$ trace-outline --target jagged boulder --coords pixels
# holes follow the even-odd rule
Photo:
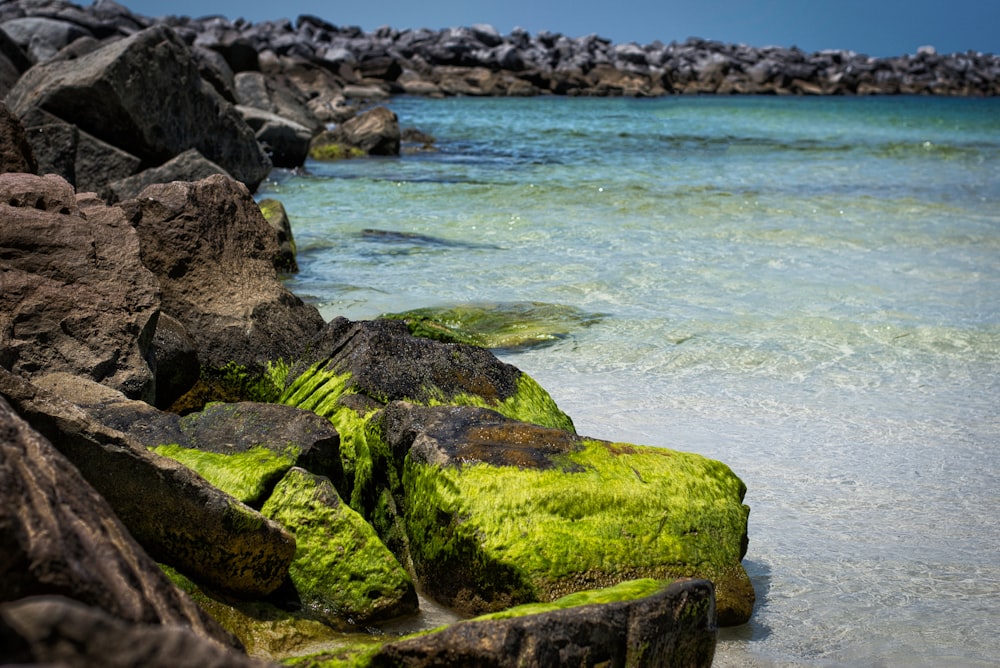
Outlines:
[[[325,323],[317,310],[289,292],[279,281],[273,262],[280,251],[276,235],[245,186],[223,176],[214,176],[194,183],[175,182],[150,186],[137,198],[120,203],[139,236],[143,263],[156,275],[162,288],[162,309],[183,324],[195,343],[202,366],[217,370],[239,368],[262,372],[279,360],[297,360],[307,342],[321,330]]]
[[[16,172],[35,173],[37,169],[37,165],[31,145],[27,141],[24,128],[20,120],[0,101],[0,173]]]
[[[234,647],[235,641],[168,580],[153,560],[140,547],[103,497],[85,480],[75,466],[15,412],[4,396],[0,397],[0,542],[4,547],[4,557],[0,562],[0,601],[8,602],[41,594],[65,596],[100,609],[115,618],[135,623],[182,626],[196,634]],[[11,646],[4,642],[4,659],[9,659]],[[1,616],[10,624],[8,605]]]
[[[75,372],[121,391],[130,397],[152,401],[155,393],[154,377],[150,367],[150,349],[160,307],[160,293],[155,276],[140,262],[139,239],[118,208],[109,207],[91,195],[76,195],[69,183],[59,177],[9,173],[0,175],[0,324],[0,365],[26,377],[53,371]]]
[[[197,63],[188,46],[169,28],[160,25],[111,43],[76,59],[42,63],[25,72],[7,96],[7,103],[13,112],[23,118],[33,109],[40,108],[102,141],[138,158],[144,168],[159,165],[193,147],[253,190],[268,174],[272,166],[239,113],[202,79]]]
[[[149,452],[130,438],[97,422],[57,393],[40,388],[0,368],[0,393],[28,423],[53,443],[107,501],[130,532],[153,558],[164,562],[217,589],[244,596],[263,596],[275,590],[283,581],[295,550],[294,539],[286,531],[176,462]],[[72,396],[80,392],[74,384],[61,391],[57,385],[51,388]],[[106,393],[111,391],[94,383],[95,391]]]
[[[198,181],[214,175],[230,176],[227,171],[201,154],[197,149],[189,149],[160,165],[117,179],[109,178],[104,180],[100,193],[110,202],[119,202],[137,197],[147,186],[161,183],[169,183],[175,181]]]
[[[313,138],[309,155],[315,159],[324,159],[344,157],[345,153],[350,156],[352,149],[363,155],[398,156],[400,152],[401,134],[398,118],[395,113],[384,107],[377,107],[360,114],[342,123],[332,130],[328,130]]]

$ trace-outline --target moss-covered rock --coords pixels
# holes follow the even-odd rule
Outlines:
[[[343,638],[357,639],[358,633],[345,633],[306,615],[281,609],[266,601],[248,601],[220,595],[203,588],[169,566],[161,564],[161,569],[177,586],[191,597],[199,607],[239,640],[248,655],[278,659],[302,654],[312,647],[343,643]]]
[[[280,273],[296,273],[298,269],[296,254],[296,247],[290,221],[284,206],[279,200],[267,198],[259,201],[258,205],[262,214],[276,234],[279,247],[279,252],[275,255],[274,262],[275,269]]]
[[[475,346],[442,343],[412,336],[403,322],[387,321],[352,322],[337,318],[329,324],[313,353],[319,359],[306,368],[301,363],[290,369],[286,386],[278,401],[328,417],[341,435],[340,449],[345,483],[336,487],[344,499],[371,521],[393,550],[401,549],[394,495],[401,490],[399,475],[404,452],[388,452],[379,438],[369,439],[369,418],[391,401],[404,399],[426,405],[462,405],[488,407],[519,420],[573,432],[572,421],[537,382],[514,367],[498,360],[490,351]]]
[[[681,577],[703,577],[716,583],[721,623],[742,623],[749,618],[755,595],[741,563],[746,547],[748,507],[741,503],[747,488],[724,464],[695,455],[665,449],[587,439],[516,422],[491,411],[471,408],[424,408],[393,403],[379,418],[388,451],[407,451],[401,474],[404,523],[414,569],[425,590],[443,603],[471,613],[500,609],[528,601],[547,601],[575,591],[612,585],[624,580],[647,577],[665,580]]]
[[[321,140],[312,144],[309,150],[309,158],[321,161],[330,161],[364,157],[368,154],[365,151],[357,147],[348,145],[338,141],[333,141]]]
[[[360,643],[285,661],[285,665],[301,668],[361,668],[371,666],[405,666],[416,668],[435,666],[489,666],[493,668],[558,665],[658,667],[665,666],[711,666],[717,637],[711,584],[700,579],[667,583],[643,579],[600,591],[582,592],[551,603],[525,606],[376,645]]]
[[[462,343],[498,350],[513,350],[549,344],[568,337],[574,330],[597,323],[604,317],[599,314],[590,314],[571,306],[533,302],[508,302],[504,303],[473,303],[447,307],[427,307],[394,314],[383,314],[382,318],[404,320],[412,334],[445,342]]]
[[[209,404],[204,410],[181,417],[162,412],[123,427],[158,454],[174,459],[197,472],[216,487],[258,509],[270,494],[273,487],[292,466],[298,465],[314,473],[343,482],[339,434],[330,422],[310,412],[279,404],[241,402]],[[113,418],[112,407],[106,407],[103,414]]]
[[[289,569],[291,580],[305,608],[320,618],[332,622],[365,623],[412,613],[417,610],[417,597],[412,580],[393,555],[382,543],[373,529],[361,516],[344,504],[328,479],[312,475],[299,468],[293,468],[286,474],[262,509],[262,514],[280,523],[294,533],[297,547],[296,555]]]

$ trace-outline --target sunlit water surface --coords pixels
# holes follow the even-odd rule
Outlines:
[[[418,307],[479,302],[539,302],[569,305],[605,317],[548,347],[500,355],[541,382],[585,435],[697,452],[726,462],[749,486],[750,548],[745,562],[759,598],[751,623],[721,632],[717,666],[988,666],[1000,660],[1000,453],[1000,100],[702,97],[653,100],[526,99],[396,99],[391,104],[403,123],[436,136],[438,151],[381,159],[309,164],[307,174],[276,174],[259,195],[282,199],[292,219],[302,272],[288,286],[328,317],[364,318]],[[429,239],[365,234],[366,228],[425,236]]]

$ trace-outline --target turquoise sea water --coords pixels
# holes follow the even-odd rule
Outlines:
[[[657,99],[395,99],[391,104],[403,123],[437,136],[437,152],[328,164],[310,163],[306,174],[276,174],[260,194],[282,199],[292,219],[302,271],[288,285],[325,313],[359,319],[412,308],[477,302],[540,302],[572,306],[604,317],[550,346],[500,355],[540,381],[585,435],[697,452],[727,462],[749,486],[750,548],[745,562],[759,596],[751,624],[721,632],[717,666],[987,666],[1000,657],[1000,498],[1000,100],[901,98],[697,98]],[[365,234],[367,228],[434,238]]]

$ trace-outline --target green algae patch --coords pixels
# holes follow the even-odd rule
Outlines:
[[[174,460],[194,470],[211,484],[250,506],[260,507],[276,483],[293,465],[296,452],[291,451],[286,455],[278,454],[264,447],[255,447],[245,452],[230,454],[218,454],[172,444],[165,444],[150,449],[154,452]]]
[[[286,474],[262,509],[262,514],[282,524],[296,536],[296,556],[289,568],[290,577],[305,607],[313,614],[332,622],[347,620],[352,623],[364,623],[412,613],[417,610],[417,598],[412,580],[393,555],[381,541],[375,531],[359,514],[342,502],[330,481],[294,467]]]
[[[606,604],[640,599],[658,593],[671,583],[650,578],[644,578],[624,582],[602,589],[582,591],[567,595],[550,602],[525,604],[497,612],[479,616],[467,621],[502,620],[589,605]]]
[[[723,589],[743,572],[742,561],[749,508],[742,504],[745,486],[726,465],[697,455],[650,447],[583,439],[579,450],[555,457],[556,467],[542,470],[474,463],[446,466],[418,463],[407,457],[402,481],[407,495],[405,518],[415,569],[432,593],[463,611],[483,612],[531,601],[550,601],[575,591],[610,586],[626,580],[644,578],[671,580],[681,577],[703,577]],[[455,573],[467,580],[459,587]]]
[[[463,343],[498,350],[516,350],[550,344],[568,337],[574,330],[600,322],[605,317],[601,314],[591,314],[571,306],[534,302],[501,302],[497,303],[475,303],[446,307],[430,307],[379,316],[388,319],[404,320],[413,335],[451,343]]]
[[[368,154],[363,150],[359,148],[340,143],[332,142],[334,143],[316,143],[309,149],[309,157],[315,160],[324,161],[331,161],[365,157]]]
[[[277,403],[290,370],[288,363],[280,359],[276,361],[269,361],[262,369],[255,371],[232,361],[220,368],[202,367],[198,382],[172,404],[169,411],[180,414],[185,414],[203,409],[205,405],[216,402],[229,403],[237,403],[243,401],[251,401],[263,403]]]
[[[510,397],[499,402],[491,402],[472,394],[461,394],[448,399],[437,399],[430,401],[426,405],[464,405],[490,409],[515,420],[575,433],[575,428],[570,417],[561,410],[546,390],[527,374],[522,372],[518,378],[516,392]]]
[[[318,646],[341,645],[348,641],[357,642],[359,634],[335,629],[317,620],[281,609],[264,601],[244,601],[221,596],[205,590],[171,567],[159,564],[165,574],[201,608],[224,628],[238,638],[249,656],[277,659],[297,656]]]
[[[368,516],[372,506],[369,498],[378,492],[372,486],[383,482],[391,492],[398,488],[397,481],[389,478],[398,464],[369,424],[372,413],[384,406],[372,398],[354,393],[353,374],[325,371],[320,364],[316,364],[295,378],[278,398],[279,402],[311,411],[330,420],[340,434],[343,470],[351,488],[341,491],[353,507]],[[550,395],[530,375],[519,373],[515,394],[502,401],[489,401],[477,395],[465,393],[448,398],[433,388],[426,388],[425,393],[432,398],[425,402],[412,402],[425,405],[461,405],[488,408],[513,419],[575,433],[571,418],[560,410]]]

